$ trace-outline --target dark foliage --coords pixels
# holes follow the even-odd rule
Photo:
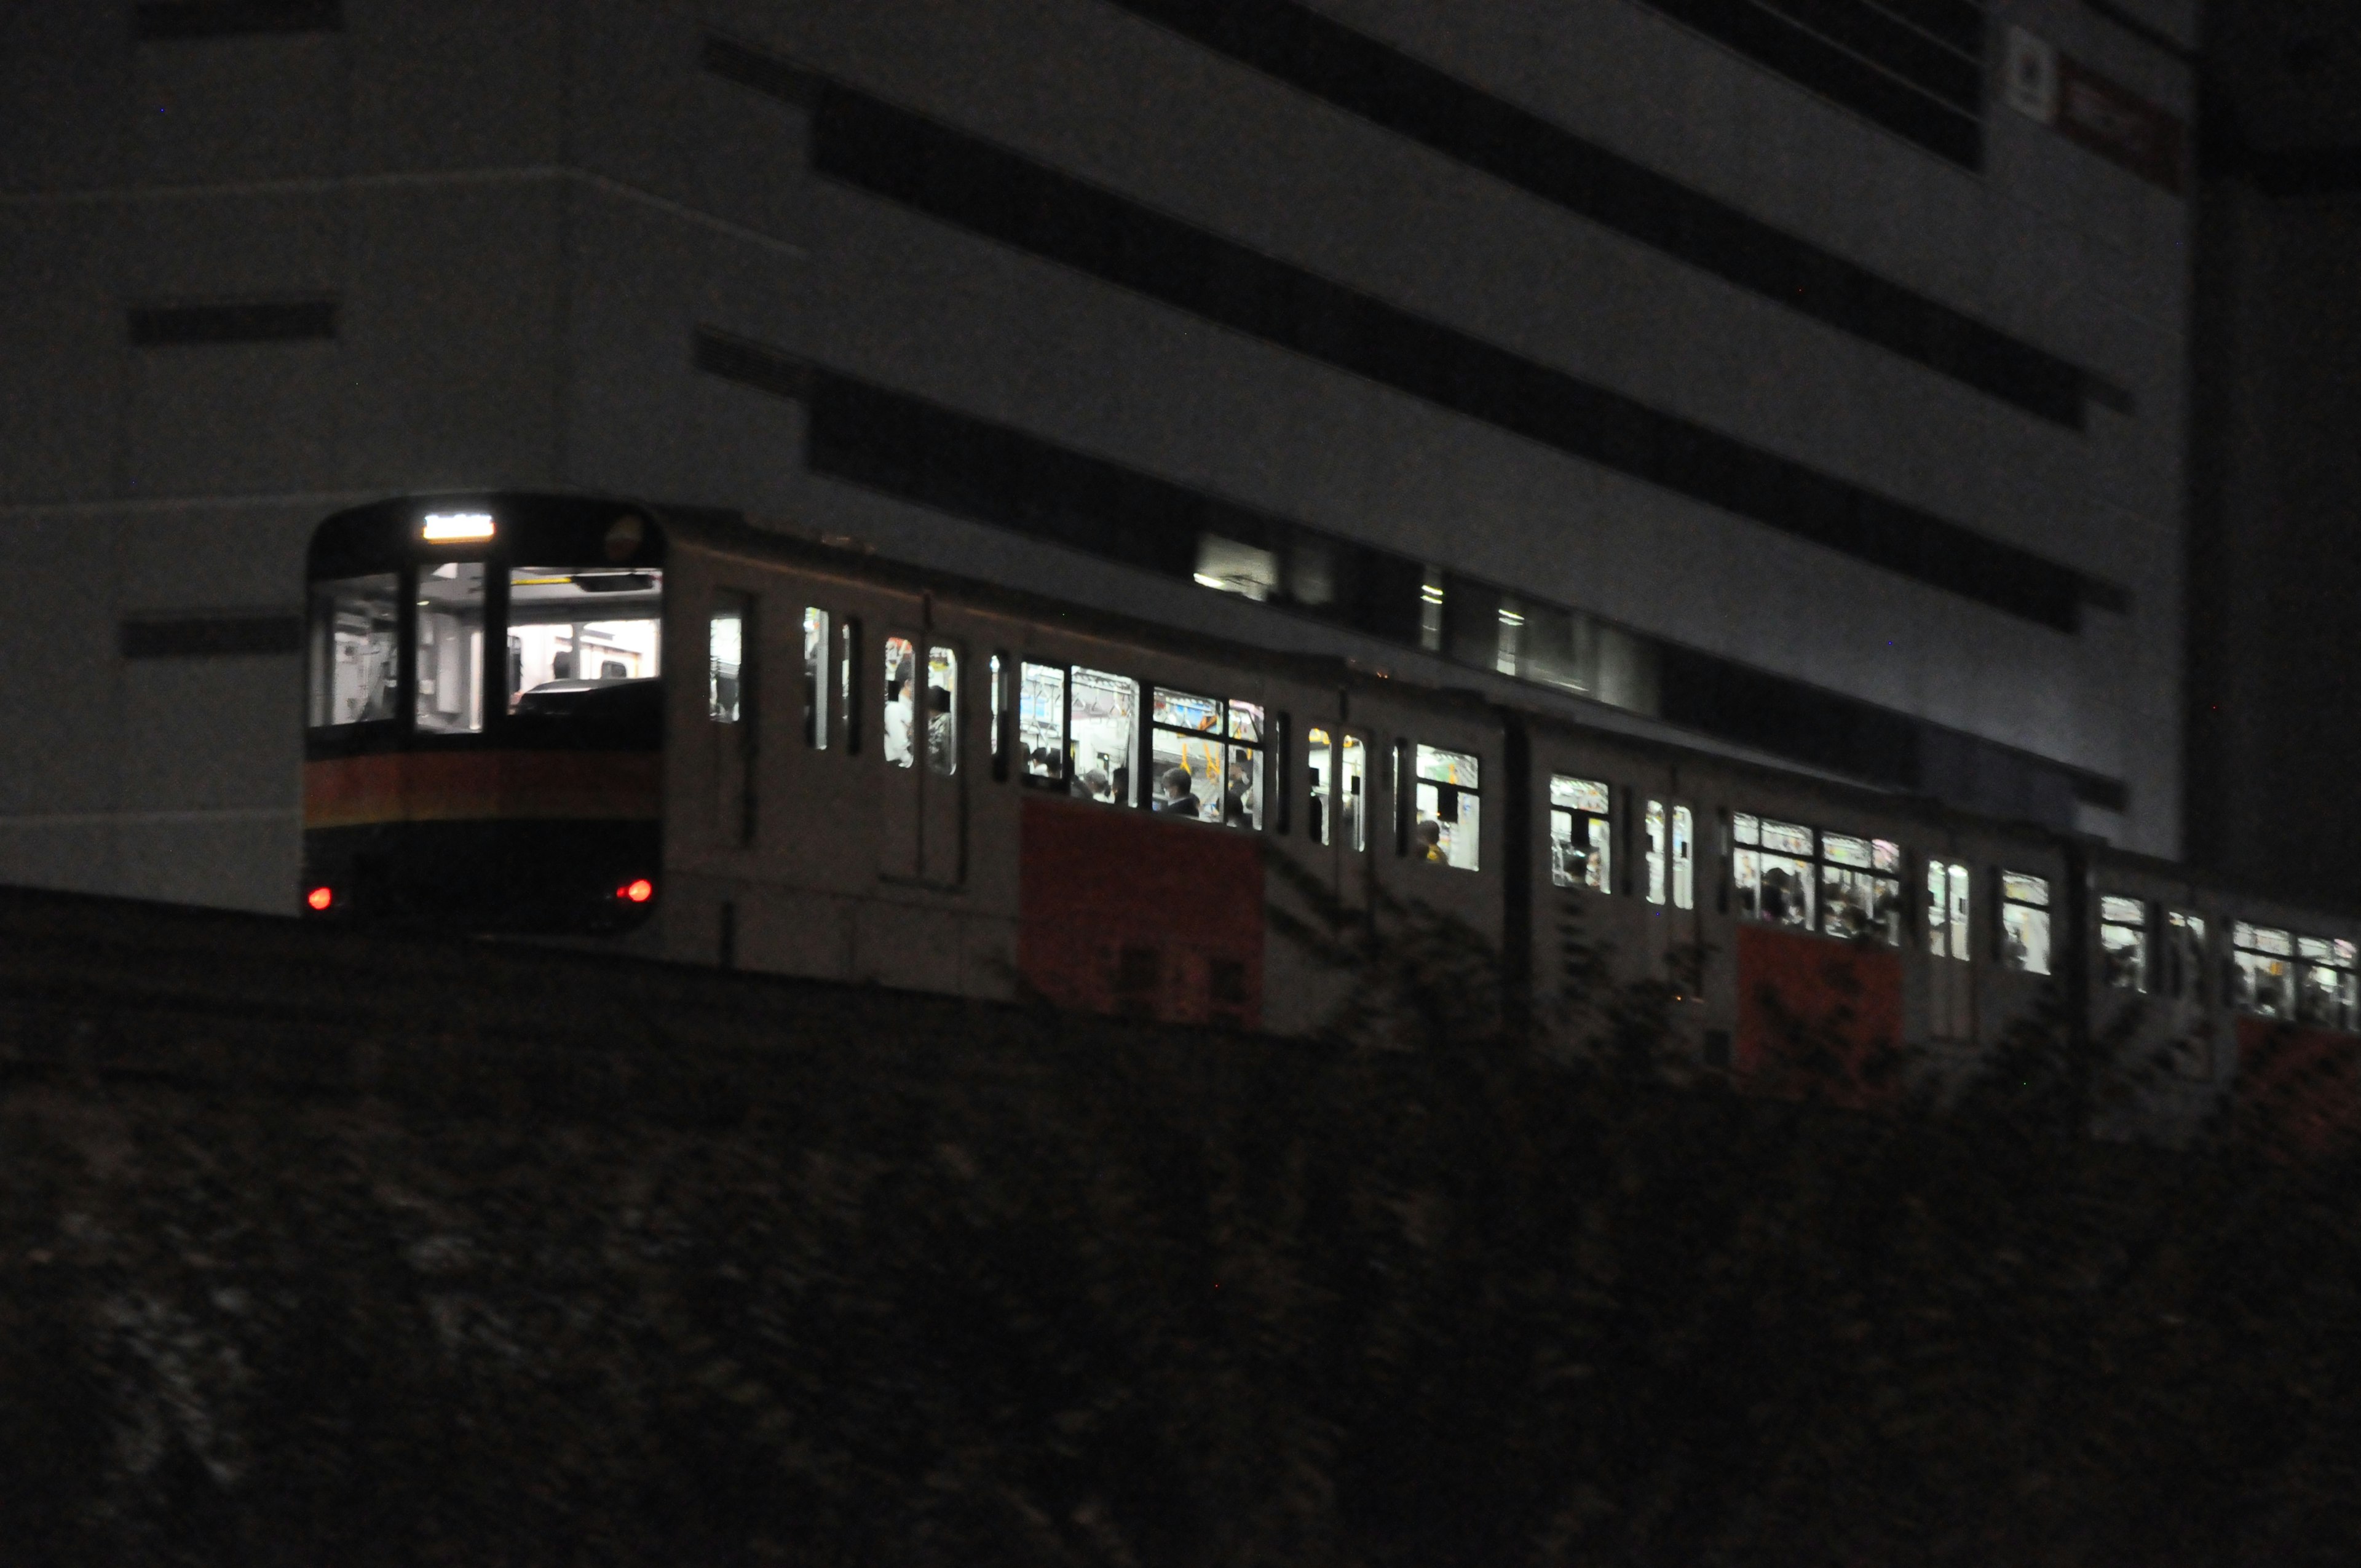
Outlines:
[[[2039,1014],[1965,1077],[1897,1057],[1879,1111],[1848,1110],[1794,1078],[1765,1095],[1697,1068],[1682,1042],[1688,971],[1629,987],[1569,924],[1561,1004],[1540,1018],[1503,1014],[1495,959],[1469,931],[1415,905],[1353,916],[1298,889],[1316,914],[1290,927],[1351,980],[1348,1003],[1317,1040],[1206,1039],[1038,1014],[1022,1042],[908,1041],[895,1070],[781,1058],[787,1093],[600,1096],[455,1025],[394,1091],[366,1100],[118,1079],[15,1082],[0,1103],[0,1526],[10,1563],[1472,1564],[2170,1564],[2343,1563],[2361,1532],[2361,1191],[2345,1153],[2279,1157],[2236,1124],[2171,1153],[2099,1136],[2158,1068]],[[1830,1059],[1803,1020],[1786,1063]]]

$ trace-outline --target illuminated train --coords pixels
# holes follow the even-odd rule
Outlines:
[[[1775,1011],[1828,1018],[1842,996],[1856,1034],[1971,1052],[2055,985],[2081,1027],[2102,1028],[2136,1001],[2153,1042],[2188,1041],[2180,1102],[2204,1103],[2261,1031],[2293,1028],[2325,1050],[2361,1024],[2355,960],[2361,923],[2227,892],[2179,867],[2072,837],[1619,733],[1321,659],[1274,654],[814,543],[716,513],[574,497],[499,494],[392,499],[327,519],[309,553],[303,898],[315,917],[602,941],[651,956],[992,998],[1031,992],[1071,1007],[1287,1032],[1314,1025],[1334,992],[1266,922],[1270,902],[1295,896],[1268,862],[1285,855],[1352,908],[1379,892],[1447,910],[1499,943],[1512,983],[1548,985],[1566,898],[1630,975],[1693,943],[1709,954],[1683,1029],[1704,1061],[1744,1069],[1768,1047]]]

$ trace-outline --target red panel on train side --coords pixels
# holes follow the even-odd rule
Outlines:
[[[1149,814],[1038,797],[1024,802],[1021,828],[1018,969],[1023,981],[1055,1004],[1088,1011],[1143,1015],[1177,1023],[1215,1022],[1249,1028],[1259,1026],[1265,938],[1263,847],[1257,835],[1206,824],[1159,820]]]
[[[2238,1113],[2249,1134],[2279,1152],[2308,1157],[2329,1153],[2349,1143],[2361,1130],[2361,1038],[2318,1027],[2301,1027],[2257,1017],[2241,1017],[2236,1023]]]
[[[1863,1082],[1862,1070],[1901,1041],[1903,981],[1900,954],[1890,949],[1843,943],[1748,923],[1737,930],[1738,1026],[1733,1047],[1733,1066],[1741,1075],[1771,1093],[1815,1094],[1834,1103],[1864,1106],[1891,1102],[1899,1093],[1898,1082]]]

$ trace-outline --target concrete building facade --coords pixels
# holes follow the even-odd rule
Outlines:
[[[157,0],[0,14],[0,880],[284,909],[296,894],[301,555],[312,524],[334,508],[401,490],[555,486],[719,506],[934,565],[1281,648],[1332,650],[1389,669],[2175,853],[2181,836],[2186,390],[2193,0]]]

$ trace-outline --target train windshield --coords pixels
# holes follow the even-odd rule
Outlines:
[[[643,707],[651,719],[659,709],[656,681],[661,674],[661,572],[653,569],[619,570],[517,566],[511,573],[507,624],[506,707],[514,719],[529,722],[621,719]]]
[[[399,575],[387,571],[313,584],[309,639],[309,722],[315,727],[342,726],[395,718],[399,660]]]

